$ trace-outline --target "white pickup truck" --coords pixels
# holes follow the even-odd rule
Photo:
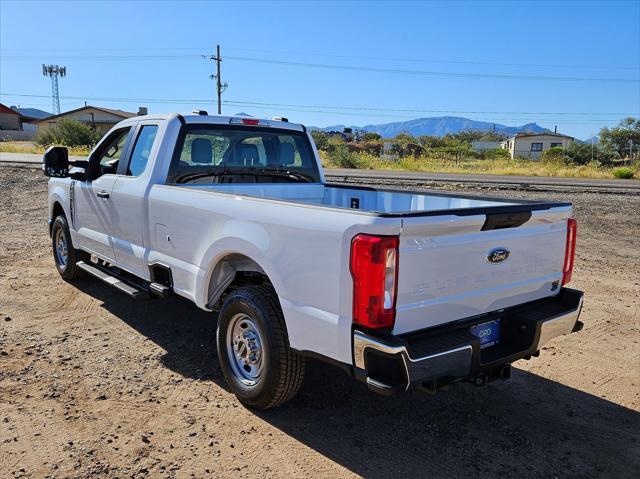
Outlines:
[[[571,203],[495,199],[437,192],[391,191],[326,183],[314,143],[305,127],[283,119],[261,120],[253,118],[213,116],[199,110],[191,114],[150,115],[128,119],[111,128],[85,161],[70,161],[65,147],[51,147],[44,156],[43,170],[49,178],[48,192],[50,232],[56,268],[66,281],[88,272],[132,297],[180,295],[206,311],[217,311],[217,346],[219,362],[229,387],[243,403],[261,410],[279,405],[295,395],[303,379],[306,356],[314,356],[339,366],[377,392],[386,394],[411,388],[430,391],[463,379],[478,384],[509,377],[511,362],[537,355],[542,345],[555,337],[581,329],[582,292],[564,287],[572,275],[576,236]]]

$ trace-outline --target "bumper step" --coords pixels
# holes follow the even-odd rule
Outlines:
[[[557,296],[540,300],[436,328],[401,336],[376,336],[356,330],[353,337],[355,373],[358,378],[365,381],[370,389],[385,394],[391,391],[413,387],[431,391],[449,383],[462,380],[485,383],[497,379],[508,379],[511,368],[505,367],[516,361],[538,355],[541,347],[553,338],[581,330],[583,325],[578,319],[582,308],[583,292],[564,287]],[[493,320],[500,320],[500,343],[483,349],[478,338],[470,333],[471,326]]]

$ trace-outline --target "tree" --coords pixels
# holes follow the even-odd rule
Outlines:
[[[326,133],[322,131],[316,130],[312,130],[311,135],[318,150],[326,150],[329,145],[330,136]]]
[[[381,135],[377,134],[379,133],[371,132],[366,132],[364,135],[363,140],[366,141],[377,141],[382,139]]]
[[[60,119],[56,124],[38,133],[34,139],[36,143],[43,146],[56,145],[61,145],[69,147],[93,147],[101,137],[101,133],[97,132],[85,124],[76,120],[68,119]]]
[[[600,130],[600,143],[607,148],[613,149],[623,158],[629,156],[632,151],[636,151],[640,146],[640,119],[636,119],[632,117],[628,117],[621,121],[618,126],[610,129],[606,127]]]

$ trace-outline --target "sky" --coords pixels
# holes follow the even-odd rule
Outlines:
[[[221,45],[222,81],[229,84],[223,95],[223,115],[243,112],[262,117],[284,116],[310,126],[379,124],[422,117],[458,116],[516,126],[531,122],[583,139],[627,116],[640,117],[640,0],[608,1],[343,2],[298,2],[112,1],[43,2],[0,0],[0,102],[51,111],[51,80],[42,75],[42,63],[67,67],[67,76],[59,80],[61,110],[66,111],[87,104],[136,112],[139,106],[147,106],[150,113],[203,109],[215,113],[215,82],[210,79],[216,63],[201,56],[214,54],[216,44]]]

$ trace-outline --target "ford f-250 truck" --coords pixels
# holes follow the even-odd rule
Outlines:
[[[582,292],[565,287],[572,275],[576,237],[571,203],[495,199],[437,192],[391,191],[326,183],[313,139],[304,126],[279,119],[210,116],[198,110],[192,114],[151,115],[127,119],[111,129],[85,160],[70,161],[65,147],[51,147],[44,156],[43,170],[49,178],[48,197],[53,256],[60,275],[68,281],[88,272],[132,297],[180,295],[206,311],[218,311],[216,346],[220,365],[229,387],[243,403],[261,410],[279,405],[295,395],[303,379],[306,356],[314,356],[339,366],[383,395],[411,388],[432,391],[453,382],[466,380],[478,384],[509,377],[511,362],[536,355],[551,338],[581,329]]]

